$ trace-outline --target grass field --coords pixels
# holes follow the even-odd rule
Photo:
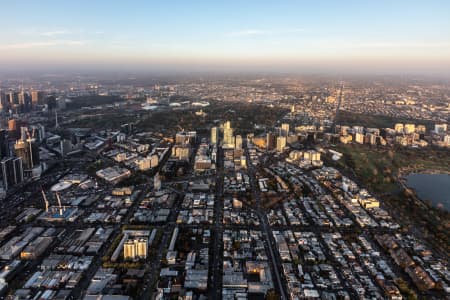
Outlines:
[[[355,175],[364,185],[369,186],[373,190],[380,193],[387,192],[391,193],[398,190],[397,180],[396,176],[399,170],[406,168],[413,170],[440,170],[446,172],[450,172],[450,151],[445,149],[426,148],[422,149],[414,149],[402,147],[401,148],[373,147],[367,145],[351,144],[339,144],[333,149],[344,154],[342,159],[334,164],[338,167],[346,169]]]

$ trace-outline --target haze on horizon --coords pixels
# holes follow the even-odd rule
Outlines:
[[[63,70],[134,70],[143,71],[149,69],[195,71],[252,71],[321,72],[408,73],[442,75],[450,75],[450,2],[434,0],[428,1],[330,1],[286,1],[280,4],[273,1],[144,1],[56,1],[52,0],[36,1],[19,0],[2,2],[2,11],[0,39],[0,69],[4,72],[10,71]]]

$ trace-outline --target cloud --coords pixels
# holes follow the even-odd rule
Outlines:
[[[78,40],[48,40],[50,41],[34,42],[16,43],[14,44],[0,45],[0,50],[11,49],[25,49],[40,48],[44,47],[61,46],[77,46],[86,44],[86,41]]]
[[[71,33],[70,31],[66,30],[53,30],[55,31],[51,31],[41,32],[40,35],[43,36],[48,37],[52,37],[60,35],[66,35]]]
[[[400,42],[376,42],[372,43],[357,43],[353,44],[353,47],[358,48],[432,48],[449,47],[450,43],[432,42],[408,42],[404,43]],[[350,45],[352,45],[351,42]]]
[[[232,32],[231,32],[227,34],[228,36],[239,37],[254,36],[275,35],[293,34],[298,33],[306,32],[306,30],[302,28],[291,28],[289,29],[277,29],[273,30],[261,29],[249,29]]]

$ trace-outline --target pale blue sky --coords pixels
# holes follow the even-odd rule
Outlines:
[[[330,67],[406,69],[421,69],[441,71],[450,68],[450,1],[415,1],[411,0],[369,1],[216,1],[150,1],[101,0],[54,1],[44,0],[14,1],[0,0],[2,15],[0,21],[0,67],[79,66],[103,66],[132,67],[168,66],[186,68],[197,66],[220,68],[224,66],[249,67],[256,66],[261,68],[276,69],[299,67]]]

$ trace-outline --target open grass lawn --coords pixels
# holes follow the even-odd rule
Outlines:
[[[342,168],[347,169],[350,173],[352,169],[357,178],[365,185],[371,188],[373,191],[381,193],[386,192],[393,192],[399,189],[396,181],[396,175],[400,168],[406,168],[418,170],[424,170],[429,169],[450,172],[450,151],[443,149],[436,149],[428,147],[423,149],[399,148],[393,148],[354,144],[339,144],[333,149],[344,154],[343,158],[340,161],[336,162],[336,166]]]

